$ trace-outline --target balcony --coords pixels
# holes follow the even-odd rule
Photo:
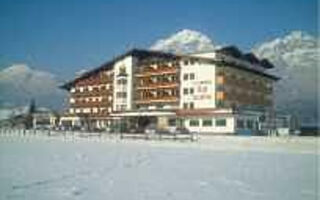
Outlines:
[[[85,97],[98,96],[102,96],[100,95],[104,96],[111,95],[113,94],[113,92],[111,89],[105,90],[107,89],[103,90],[94,90],[90,91],[86,89],[82,92],[76,91],[78,92],[72,93],[72,95],[70,96],[75,97]]]
[[[144,98],[136,100],[135,101],[136,104],[142,104],[159,103],[177,103],[178,101],[178,97],[176,96],[168,96],[166,97],[158,97],[148,98]]]
[[[112,105],[112,101],[108,101],[107,99],[103,99],[102,101],[75,101],[74,103],[70,103],[70,107],[76,108],[83,107],[104,107],[110,105]]]
[[[161,75],[176,74],[178,72],[177,68],[170,67],[164,68],[160,68],[154,69],[150,67],[147,69],[142,70],[139,72],[138,70],[134,76],[137,77],[145,77]]]
[[[174,88],[178,87],[178,83],[176,82],[161,82],[159,83],[151,83],[140,85],[137,86],[136,89],[139,90],[156,89]]]

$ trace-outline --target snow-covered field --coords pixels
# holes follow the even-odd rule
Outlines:
[[[97,138],[85,138],[34,136],[0,136],[0,199],[7,199],[53,200],[60,199],[108,199],[125,200],[162,199],[203,200],[222,199],[226,200],[245,199],[285,200],[306,199],[314,200],[320,198],[317,190],[319,153],[317,149],[319,138],[280,138],[248,137],[201,137],[198,142],[182,141],[152,141],[111,138],[107,137]]]

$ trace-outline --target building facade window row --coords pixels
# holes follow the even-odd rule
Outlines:
[[[224,118],[210,119],[212,118],[205,118],[203,119],[190,119],[189,122],[189,126],[192,127],[200,127],[198,126],[207,127],[214,127],[212,126],[219,127],[223,127],[227,126],[227,120]]]
[[[109,112],[109,113],[112,112],[112,107],[88,107],[86,108],[69,108],[69,113],[72,114],[93,114]]]
[[[184,81],[189,80],[195,80],[195,74],[193,73],[185,73],[183,76],[183,80],[186,80]]]
[[[80,86],[74,87],[70,89],[71,94],[72,93],[76,93],[79,92],[81,93],[89,91],[89,92],[94,91],[100,91],[107,90],[111,89],[111,84],[99,84],[101,85],[96,85]]]
[[[95,102],[101,102],[105,99],[112,100],[112,96],[105,97],[99,96],[97,97],[92,97],[80,98],[82,97],[76,98],[70,98],[69,102],[72,104],[80,103]]]

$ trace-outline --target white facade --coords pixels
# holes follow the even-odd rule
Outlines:
[[[180,81],[181,79],[180,88],[180,109],[189,109],[210,108],[215,108],[215,64],[210,64],[198,62],[189,63],[182,62],[181,66]]]
[[[131,110],[132,106],[132,97],[133,67],[136,62],[135,58],[131,56],[128,56],[118,61],[114,64],[114,82],[113,103],[113,108],[115,111],[126,110]],[[119,79],[125,80],[126,84],[119,84]],[[117,76],[121,73],[119,72],[125,72],[126,76]],[[119,96],[118,94],[121,93],[126,95],[123,96]]]

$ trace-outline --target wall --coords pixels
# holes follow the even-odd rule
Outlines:
[[[107,116],[112,110],[112,94],[113,96],[112,87],[112,79],[113,79],[111,70],[103,70],[90,76],[77,81],[76,80],[75,86],[70,89],[69,106],[70,106],[69,111],[70,114],[79,113],[83,113],[88,114],[93,117],[96,116]]]
[[[119,106],[121,105],[125,105],[126,107],[125,111],[126,110],[130,110],[132,107],[132,72],[133,66],[136,62],[135,58],[132,57],[132,56],[128,56],[123,59],[118,61],[114,64],[114,87],[113,98],[114,96],[113,108],[114,110],[119,111]],[[119,78],[117,76],[120,72],[121,68],[125,68],[125,71],[127,75],[127,83],[125,87],[124,86],[124,90],[127,94],[126,98],[125,98],[124,102],[116,96],[117,92],[122,91],[122,86],[116,83]]]
[[[256,74],[228,66],[221,66],[216,68],[217,76],[223,78],[223,83],[217,84],[217,87],[221,86],[219,90],[223,95],[223,106],[227,107],[238,106],[259,106],[268,107],[272,106],[273,97],[272,94],[273,81],[272,80],[261,75]]]
[[[184,103],[188,103],[193,102],[194,104],[194,109],[201,108],[215,108],[215,64],[209,64],[198,62],[197,61],[192,64],[185,65],[183,61],[181,65],[180,81],[181,79],[180,90],[180,108],[183,109],[184,107]],[[184,80],[184,74],[193,74],[195,75],[194,80],[190,80],[190,76],[188,80]],[[190,88],[193,88],[194,92],[191,94],[184,94],[184,89],[188,87],[188,93],[190,93]]]

